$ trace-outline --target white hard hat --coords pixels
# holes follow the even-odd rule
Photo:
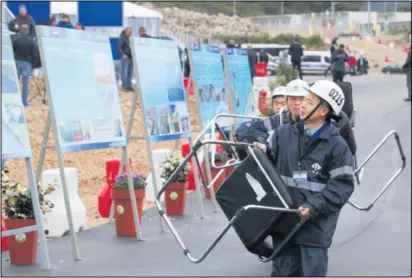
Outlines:
[[[314,83],[308,90],[327,102],[331,107],[334,113],[337,115],[341,112],[345,102],[345,96],[342,90],[335,82],[328,80],[319,80]]]
[[[307,90],[309,87],[308,83],[300,79],[296,79],[291,81],[287,84],[285,92],[285,96],[293,96],[302,97],[306,95],[307,94]]]
[[[278,96],[283,96],[285,95],[286,87],[284,86],[278,86],[280,87],[276,87],[273,91],[272,96],[272,98]]]

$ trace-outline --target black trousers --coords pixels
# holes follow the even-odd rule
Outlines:
[[[302,77],[301,65],[301,61],[299,60],[292,60],[291,63],[292,61],[292,66],[293,68],[298,70],[300,79],[304,79]]]
[[[342,71],[336,71],[334,72],[333,73],[333,82],[335,82],[335,83],[339,81],[339,82],[343,82],[344,74],[344,72]]]
[[[273,264],[271,276],[274,277],[324,277],[327,275],[328,267],[328,248],[319,248],[300,245],[287,244],[284,248],[273,260]],[[274,246],[280,243],[278,239],[273,238]]]

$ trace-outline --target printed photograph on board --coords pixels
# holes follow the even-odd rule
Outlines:
[[[74,139],[76,142],[80,142],[83,141],[83,135],[82,126],[80,121],[73,121],[72,124]]]
[[[169,134],[170,132],[169,115],[167,106],[158,106],[159,110],[160,120],[159,119],[160,125],[160,133],[163,134]]]
[[[91,139],[91,124],[89,120],[82,120],[81,122],[83,133],[83,139],[86,141],[90,141]]]
[[[64,142],[73,142],[74,140],[73,130],[71,125],[70,122],[60,123],[59,129],[60,139]]]
[[[169,106],[170,120],[171,118],[172,133],[177,133],[181,132],[180,125],[180,120],[179,122],[180,115],[178,110],[177,109],[176,105],[171,105]]]
[[[115,137],[122,137],[123,135],[123,128],[122,123],[120,119],[114,119],[113,121],[114,129],[114,133]]]
[[[190,123],[188,110],[186,104],[187,103],[177,103],[176,106],[176,112],[179,116],[181,129],[181,132],[188,132],[190,129]]]
[[[159,135],[159,130],[157,118],[156,107],[152,106],[149,106],[146,110],[147,122],[147,126],[148,132],[151,136],[158,135]]]

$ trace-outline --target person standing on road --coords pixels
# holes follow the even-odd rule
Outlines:
[[[343,80],[345,73],[345,64],[348,60],[348,55],[345,51],[345,46],[342,44],[340,44],[339,49],[334,52],[332,58],[332,62],[334,63],[333,70],[333,81],[336,82],[343,82]]]
[[[332,59],[334,51],[335,52],[337,48],[337,38],[335,38],[332,40],[332,44],[330,48],[331,58]],[[329,72],[330,71],[331,71],[333,64],[332,60],[331,63],[327,69],[325,71],[324,76],[327,77]]]
[[[256,65],[258,61],[257,53],[253,48],[251,43],[248,43],[247,47],[248,49],[248,57],[250,68],[251,74],[251,76],[252,82],[256,72]]]
[[[303,46],[295,39],[293,43],[290,46],[288,53],[291,57],[291,61],[293,68],[297,69],[299,72],[300,79],[304,79],[302,78],[301,63],[301,58],[303,55]]]
[[[275,168],[288,187],[290,193],[298,205],[301,217],[307,218],[307,222],[303,225],[287,246],[282,249],[279,255],[274,258],[271,276],[275,277],[302,276],[306,277],[311,276],[322,277],[327,275],[328,265],[328,250],[331,245],[341,209],[348,201],[354,190],[354,165],[351,151],[335,126],[331,122],[331,116],[340,114],[344,104],[345,98],[341,88],[334,82],[327,80],[321,80],[314,83],[310,88],[301,105],[300,121],[284,125],[275,130],[271,145],[254,142],[255,146],[261,149],[273,160]],[[274,246],[279,244],[280,240],[277,234],[272,234]]]
[[[403,68],[406,74],[407,80],[408,97],[403,100],[411,102],[411,76],[412,72],[411,57],[412,46],[410,46],[409,49],[407,58],[405,63],[403,66]]]

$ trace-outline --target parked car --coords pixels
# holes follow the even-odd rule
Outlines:
[[[305,74],[316,73],[320,74],[319,73],[323,74],[325,71],[330,65],[331,61],[330,52],[326,51],[304,51],[304,56],[302,56],[301,65],[302,73]]]
[[[391,64],[393,65],[388,65],[382,68],[382,73],[389,74],[404,74],[404,69],[401,67],[404,65],[400,64]]]

